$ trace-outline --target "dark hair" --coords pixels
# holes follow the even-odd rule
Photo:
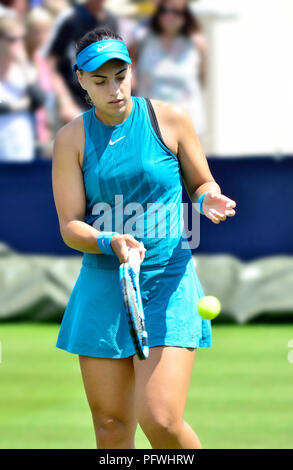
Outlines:
[[[7,7],[11,6],[13,4],[13,0],[0,0],[0,4],[1,4]]]
[[[98,27],[86,33],[76,44],[76,55],[82,51],[85,48],[91,44],[98,41],[110,39],[114,39],[123,41],[122,37],[117,34],[113,32],[108,28],[102,28]]]
[[[196,16],[192,12],[187,4],[184,9],[184,23],[182,27],[179,31],[179,34],[186,36],[190,36],[195,33],[203,31],[200,23]],[[169,0],[162,0],[157,8],[157,9],[153,15],[150,19],[149,25],[151,30],[156,34],[161,34],[163,31],[160,22],[160,16],[165,7]]]

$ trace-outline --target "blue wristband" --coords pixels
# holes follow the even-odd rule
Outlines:
[[[199,205],[199,209],[201,214],[204,214],[203,207],[203,202],[204,198],[207,193],[206,191],[205,193],[204,193],[199,197],[198,201],[197,201]]]
[[[113,250],[111,246],[111,240],[112,236],[118,234],[117,232],[100,232],[97,239],[97,244],[102,253],[108,255],[116,256],[116,254]]]

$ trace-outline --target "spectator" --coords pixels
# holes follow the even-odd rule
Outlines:
[[[36,132],[36,136],[38,147],[38,156],[51,157],[52,153],[52,140],[53,136],[52,127],[56,119],[55,112],[55,100],[51,70],[47,61],[43,54],[43,49],[47,42],[53,22],[53,18],[48,11],[41,7],[37,7],[32,9],[26,18],[27,33],[26,38],[26,48],[29,61],[35,75],[39,82],[41,88],[47,97],[43,107],[37,110],[35,116]]]
[[[35,155],[34,113],[39,107],[43,105],[44,97],[36,83],[28,63],[24,46],[25,32],[22,19],[17,15],[0,16],[0,161],[32,161]]]
[[[72,2],[68,0],[43,0],[42,2],[42,6],[56,19],[67,10],[69,10]]]
[[[36,7],[31,10],[27,15],[25,19],[26,21],[27,31],[26,44],[28,53],[31,57],[36,52],[42,53],[42,50],[46,45],[49,39],[50,32],[52,28],[53,24],[53,18],[49,12],[45,9],[41,7]]]
[[[79,4],[74,6],[69,14],[64,15],[63,20],[59,25],[48,47],[48,55],[50,60],[56,83],[56,89],[60,100],[60,114],[61,118],[64,123],[68,122],[81,113],[89,108],[85,98],[85,93],[80,86],[71,68],[75,62],[75,44],[85,33],[97,27],[104,27],[108,28],[113,32],[119,34],[123,26],[124,39],[127,42],[125,38],[125,23],[124,19],[120,18],[106,10],[104,7],[105,0],[86,0],[83,4]]]
[[[138,95],[175,103],[179,103],[185,107],[192,119],[199,138],[204,131],[204,112],[202,102],[202,88],[205,82],[205,68],[207,48],[205,39],[200,25],[197,19],[190,11],[187,0],[162,0],[154,14],[147,22],[145,20],[135,33],[135,41],[130,48],[130,53],[134,63],[135,80],[134,84],[135,88],[134,93]]]
[[[0,0],[0,5],[9,10],[12,10],[20,16],[22,17],[28,12],[29,8],[28,0]]]

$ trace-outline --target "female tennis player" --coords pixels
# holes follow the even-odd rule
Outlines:
[[[190,249],[183,246],[184,231],[181,218],[182,186],[183,180],[192,201],[199,202],[203,214],[216,224],[235,214],[235,201],[223,195],[210,170],[189,115],[182,106],[131,95],[131,60],[123,39],[108,30],[95,29],[86,34],[78,43],[75,70],[81,87],[87,91],[93,107],[60,129],[56,137],[53,161],[53,191],[63,240],[70,247],[83,253],[82,267],[68,303],[58,335],[57,347],[79,356],[82,376],[93,420],[98,449],[133,449],[136,428],[138,422],[153,448],[166,449],[198,449],[202,447],[196,433],[183,419],[186,398],[197,348],[211,346],[211,324],[197,313],[197,302],[204,294],[195,270]],[[139,360],[135,352],[123,306],[118,273],[120,263],[126,262],[130,247],[139,249],[141,263],[140,282],[150,353],[147,359]],[[166,206],[178,209],[179,219],[172,214],[166,218]],[[162,227],[166,227],[166,235],[159,233]],[[136,227],[131,228],[134,218]]]

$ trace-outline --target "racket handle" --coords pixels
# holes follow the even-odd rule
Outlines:
[[[135,248],[130,248],[129,250],[128,257],[128,261],[129,263],[136,272],[139,272],[140,268],[140,256],[139,251]]]

